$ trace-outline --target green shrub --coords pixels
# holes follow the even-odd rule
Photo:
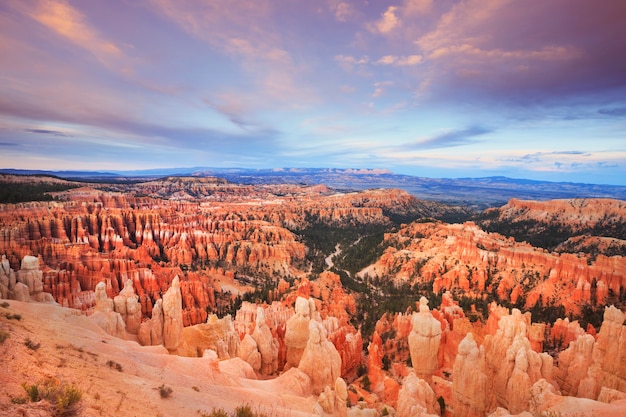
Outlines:
[[[69,386],[66,386],[57,391],[55,404],[55,416],[62,417],[67,417],[75,415],[77,412],[79,407],[79,403],[82,398],[82,391],[77,387],[73,385]]]
[[[247,403],[246,405],[240,406],[235,409],[235,417],[255,417],[255,413],[254,413],[251,408]]]
[[[201,417],[230,417],[230,416],[225,410],[221,408],[217,409],[214,408],[210,414],[202,414]]]
[[[0,303],[0,307],[5,308],[7,308],[11,305],[6,301],[2,301],[4,302]]]
[[[28,385],[24,383],[22,386],[31,402],[37,402],[41,400],[39,392],[39,386],[38,384],[32,385]]]
[[[82,390],[74,385],[67,385],[51,380],[47,380],[33,385],[21,384],[26,393],[29,401],[33,402],[37,402],[42,400],[46,400],[54,406],[53,417],[69,417],[77,415],[79,408],[79,404],[82,397]]]

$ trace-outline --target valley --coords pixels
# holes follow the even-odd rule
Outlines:
[[[623,325],[626,302],[626,201],[614,198],[521,199],[522,193],[495,206],[496,198],[468,201],[453,193],[441,199],[423,199],[398,188],[355,187],[354,179],[340,187],[297,180],[235,182],[231,176],[178,176],[109,182],[3,175],[0,182],[13,195],[0,205],[0,294],[5,303],[1,317],[5,391],[0,397],[0,415],[54,415],[54,405],[16,401],[23,392],[22,383],[33,384],[57,373],[84,390],[82,415],[202,415],[247,404],[272,415],[407,416],[508,416],[526,412],[534,416],[623,415],[626,411],[626,336]],[[174,390],[172,399],[132,403],[129,398],[152,397],[160,383]],[[41,352],[30,349],[20,342],[28,338],[43,344]],[[106,359],[125,369],[120,376],[101,364]],[[114,390],[116,376],[136,381]],[[62,352],[69,352],[72,364],[62,361]],[[386,173],[366,173],[383,179]]]

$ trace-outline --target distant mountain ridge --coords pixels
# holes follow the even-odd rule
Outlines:
[[[396,174],[387,170],[371,169],[307,168],[287,168],[265,169],[191,167],[125,171],[47,171],[7,169],[0,169],[0,173],[24,175],[52,175],[67,179],[102,182],[113,181],[141,181],[173,176],[219,177],[236,184],[305,184],[310,185],[321,184],[340,190],[360,190],[374,188],[398,188],[406,191],[421,199],[426,199],[468,206],[479,210],[489,207],[504,205],[511,198],[542,201],[556,199],[587,198],[609,198],[626,200],[626,186],[606,185],[563,182],[553,182],[511,178],[499,176],[478,178],[430,178]]]

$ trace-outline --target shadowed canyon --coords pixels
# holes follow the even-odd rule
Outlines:
[[[516,199],[487,209],[420,199],[400,189],[339,190],[321,184],[279,183],[242,184],[215,177],[170,177],[140,181],[82,182],[43,176],[1,175],[4,203],[0,205],[0,382],[0,415],[166,416],[227,414],[248,405],[259,416],[522,416],[621,416],[626,414],[626,201],[607,198],[576,198],[541,201]],[[74,409],[64,402],[67,396],[33,397],[33,386],[43,392],[51,386],[81,392]]]

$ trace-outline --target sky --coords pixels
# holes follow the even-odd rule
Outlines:
[[[345,0],[1,0],[0,5],[0,168],[63,170],[135,170],[172,167],[232,167],[249,168],[316,167],[388,169],[395,173],[431,177],[480,177],[500,175],[541,180],[626,185],[626,3],[622,0]]]

